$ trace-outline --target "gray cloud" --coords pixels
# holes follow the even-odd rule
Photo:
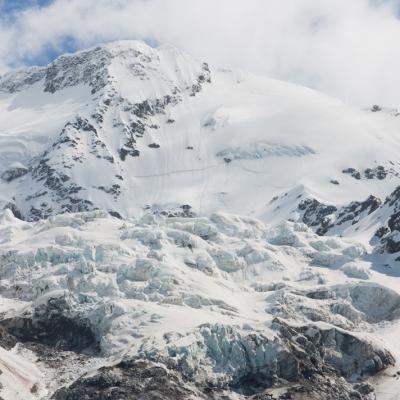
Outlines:
[[[51,6],[40,8],[31,8],[18,13],[12,21],[1,20],[0,25],[0,57],[3,71],[11,65],[20,65],[50,48],[61,50],[66,37],[74,39],[79,47],[89,46],[103,41],[132,38],[151,38],[161,42],[171,43],[196,57],[209,62],[214,65],[238,68],[252,72],[309,86],[357,105],[376,103],[397,106],[400,102],[400,47],[397,42],[400,37],[400,21],[397,15],[400,5],[398,0],[218,0],[55,0]]]

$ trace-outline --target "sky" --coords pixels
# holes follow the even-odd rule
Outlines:
[[[358,106],[377,104],[393,107],[400,107],[400,0],[0,0],[0,72],[29,65],[45,65],[60,54],[92,46],[99,43],[122,39],[141,39],[151,43],[168,43],[176,46],[202,61],[207,61],[214,67],[229,67],[288,81],[313,88]]]

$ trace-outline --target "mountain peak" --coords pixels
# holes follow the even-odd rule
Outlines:
[[[35,84],[41,84],[45,92],[54,93],[65,88],[80,85],[89,85],[93,94],[103,88],[113,79],[118,79],[118,76],[114,76],[112,70],[114,65],[114,70],[122,67],[131,77],[145,75],[147,70],[158,70],[163,73],[174,67],[184,67],[190,64],[195,68],[197,63],[189,57],[171,46],[163,46],[157,49],[152,47],[140,40],[125,40],[102,44],[82,51],[61,55],[45,67],[31,67],[8,73],[0,77],[0,92],[7,92],[12,93],[21,91]]]
[[[54,124],[45,137],[43,126],[38,127],[38,138],[33,133],[28,136],[33,143],[32,151],[25,148],[25,139],[21,140],[22,146],[16,148],[16,154],[0,163],[0,170],[3,182],[29,182],[23,193],[16,194],[15,200],[7,199],[7,204],[18,203],[22,214],[29,219],[43,218],[61,212],[83,211],[99,207],[91,199],[93,190],[106,199],[106,208],[125,214],[116,204],[124,195],[122,189],[124,179],[129,179],[123,164],[129,164],[141,155],[144,147],[156,149],[160,147],[157,133],[162,125],[173,123],[173,108],[201,91],[204,85],[210,85],[211,74],[207,64],[198,62],[168,46],[155,50],[141,41],[121,41],[62,56],[43,68],[33,68],[8,74],[0,80],[0,89],[9,100],[11,109],[34,108],[37,115],[46,115],[47,121],[53,120]],[[89,171],[96,172],[93,168],[103,171],[100,176],[92,176],[90,186],[81,179]],[[21,163],[25,168],[15,168],[16,162]]]

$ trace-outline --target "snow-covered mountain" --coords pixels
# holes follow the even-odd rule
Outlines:
[[[79,53],[61,57],[48,66],[9,73],[0,80],[1,105],[0,124],[0,161],[2,202],[14,204],[25,219],[34,220],[59,213],[103,209],[117,212],[124,217],[136,215],[148,207],[164,210],[186,204],[202,215],[219,210],[250,214],[270,221],[269,204],[272,199],[294,189],[297,195],[309,196],[338,205],[364,200],[371,194],[383,198],[396,187],[399,167],[396,160],[400,144],[398,137],[400,121],[390,113],[356,110],[326,96],[302,87],[231,71],[210,71],[207,64],[195,61],[170,46],[154,49],[141,42],[118,42]],[[343,171],[355,169],[353,175]],[[353,176],[358,173],[362,176],[358,180]]]
[[[304,87],[230,70],[215,70],[170,46],[155,49],[137,41],[122,41],[62,56],[46,67],[33,67],[0,76],[0,312],[0,380],[3,399],[270,399],[391,399],[400,389],[395,376],[400,350],[394,338],[400,330],[400,162],[400,119],[397,111],[374,106],[363,111]]]

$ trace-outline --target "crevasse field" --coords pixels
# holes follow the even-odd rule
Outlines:
[[[0,77],[0,396],[6,400],[50,399],[63,400],[100,399],[270,399],[395,400],[400,394],[400,322],[400,162],[400,118],[398,110],[377,107],[361,110],[306,88],[230,70],[215,70],[172,47],[152,48],[141,42],[123,40],[59,58],[49,65],[12,72]]]

